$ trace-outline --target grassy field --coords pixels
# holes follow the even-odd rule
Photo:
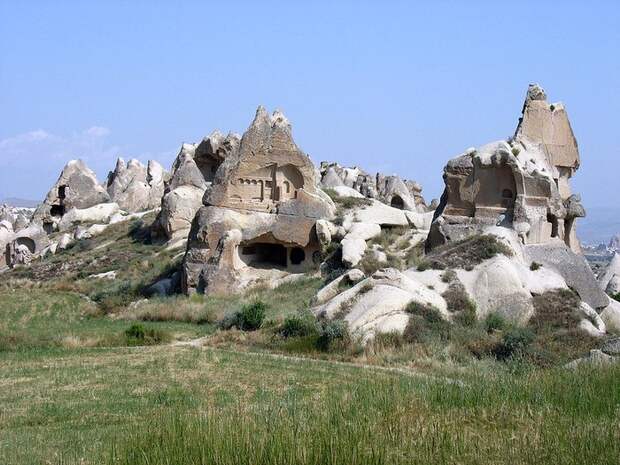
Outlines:
[[[385,334],[364,349],[336,324],[319,323],[307,311],[312,298],[325,281],[312,275],[274,289],[257,288],[240,297],[173,296],[144,299],[145,289],[158,278],[170,275],[178,264],[179,253],[151,240],[142,222],[116,224],[99,237],[78,243],[69,250],[4,275],[0,284],[0,464],[222,464],[517,464],[617,464],[620,453],[620,367],[574,371],[558,368],[598,343],[565,328],[575,296],[553,293],[538,297],[535,303],[538,315],[527,328],[514,328],[500,320],[451,324],[433,318],[433,312],[411,308],[413,327],[403,335]],[[235,322],[246,308],[264,311],[258,331],[250,331]],[[92,274],[116,271],[115,280],[95,278]]]
[[[407,375],[376,368],[363,368],[327,361],[290,359],[268,354],[245,354],[206,348],[157,346],[132,348],[52,349],[1,353],[0,376],[0,464],[62,463],[159,464],[282,464],[299,463],[366,464],[435,463],[458,464],[495,463],[530,464],[616,464],[620,453],[620,369],[575,372],[563,370],[537,371],[515,376],[498,366],[468,371],[458,383],[449,378]]]

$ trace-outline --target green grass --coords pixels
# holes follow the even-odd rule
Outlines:
[[[419,377],[322,361],[291,360],[265,354],[242,354],[218,350],[157,346],[136,348],[54,349],[1,354],[0,373],[0,464],[54,463],[174,464],[301,464],[320,463],[343,464],[466,464],[489,463],[538,464],[616,464],[619,453],[620,367],[587,371],[547,370],[513,376],[500,366],[461,373],[463,383],[452,383],[440,377]]]
[[[30,289],[0,290],[0,352],[55,347],[111,346],[126,345],[127,341],[124,332],[132,323],[119,319],[113,319],[99,314],[96,305],[84,297],[72,292],[32,288]],[[172,322],[146,324],[147,328],[165,332],[176,338],[188,338],[197,337],[207,332],[210,328],[184,323]]]

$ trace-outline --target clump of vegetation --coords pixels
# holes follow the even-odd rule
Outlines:
[[[365,207],[366,206],[372,205],[372,201],[370,199],[363,197],[336,197],[336,199],[333,199],[338,208],[340,208],[343,210],[348,210]]]
[[[285,338],[300,337],[307,337],[318,333],[316,318],[310,312],[306,311],[295,313],[297,314],[287,316],[281,326],[279,332],[281,336]]]
[[[377,245],[384,251],[386,251],[392,247],[399,249],[403,249],[408,245],[407,234],[411,229],[404,227],[383,227],[380,234],[369,241],[369,245]]]
[[[456,314],[456,321],[466,326],[471,326],[477,321],[476,312],[476,304],[470,299],[464,286],[458,279],[453,279],[447,289],[442,295],[446,302],[449,311]]]
[[[529,356],[533,363],[542,366],[551,366],[564,363],[581,356],[597,346],[598,340],[578,328],[579,323],[582,317],[579,310],[581,299],[574,291],[564,289],[548,292],[535,296],[533,301],[535,312],[528,324],[529,329],[534,332],[535,336]]]
[[[493,350],[493,354],[500,360],[506,360],[517,357],[522,358],[526,356],[530,345],[534,340],[534,333],[528,328],[518,327],[514,326],[507,329],[503,334],[501,341]]]
[[[484,321],[484,325],[487,332],[490,333],[497,331],[502,331],[507,327],[507,323],[505,319],[499,314],[494,312],[489,314]]]
[[[418,265],[422,262],[424,254],[424,241],[423,241],[406,250],[403,258],[405,267],[410,268]]]
[[[450,336],[450,323],[445,320],[441,315],[438,309],[430,305],[426,305],[416,302],[410,302],[405,311],[411,315],[403,334],[404,340],[410,343],[422,343],[429,342],[434,339],[448,340]]]
[[[339,350],[343,350],[350,345],[351,340],[347,324],[344,320],[335,319],[333,320],[324,320],[319,323],[318,337],[316,340],[316,348],[324,352]]]
[[[152,328],[147,328],[140,324],[137,323],[130,326],[125,332],[126,342],[128,346],[149,345],[154,345],[164,343],[170,341],[171,338],[169,334],[161,330]]]
[[[512,256],[512,251],[504,244],[498,241],[496,237],[489,235],[475,235],[460,241],[447,244],[436,248],[429,254],[425,257],[424,269],[432,268],[436,269],[457,268],[470,269],[486,260],[490,259],[499,254],[508,256]]]
[[[441,281],[445,283],[450,283],[455,280],[457,277],[455,270],[447,269],[441,275]]]
[[[530,270],[532,271],[536,271],[542,267],[542,264],[541,264],[537,262],[533,261],[530,265]]]
[[[394,331],[378,333],[373,337],[372,346],[375,351],[379,351],[393,349],[399,350],[403,348],[407,342],[404,336],[398,332]]]
[[[233,314],[230,319],[226,319],[223,325],[226,329],[234,326],[243,331],[254,331],[259,329],[263,324],[267,307],[264,302],[258,300],[251,303],[244,304],[240,310]]]
[[[513,147],[512,147],[511,151],[514,156],[518,156],[520,152],[520,151],[519,147],[515,146]]]

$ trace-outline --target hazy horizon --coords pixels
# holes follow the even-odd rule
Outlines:
[[[441,2],[425,5],[392,2],[379,6],[365,2],[316,3],[311,6],[272,2],[219,5],[108,2],[104,5],[41,1],[22,5],[0,1],[0,196],[41,200],[68,160],[82,157],[103,182],[117,157],[159,160],[168,170],[182,143],[198,141],[215,129],[243,133],[260,103],[270,111],[280,107],[291,121],[296,142],[316,163],[327,160],[418,180],[428,201],[440,195],[443,188],[441,173],[446,161],[470,147],[511,136],[516,126],[528,83],[538,82],[546,89],[550,101],[564,101],[580,147],[582,166],[573,179],[573,191],[582,194],[586,208],[612,207],[620,191],[613,167],[620,150],[614,137],[620,108],[619,4],[599,1],[597,8],[568,1],[561,5],[522,1],[518,7],[488,2],[467,3]]]

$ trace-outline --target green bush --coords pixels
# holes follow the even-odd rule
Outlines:
[[[136,323],[130,326],[125,332],[126,344],[130,346],[147,345],[154,345],[166,342],[170,340],[170,335],[163,331],[150,328],[145,328],[142,324]]]
[[[316,343],[316,348],[322,351],[331,351],[340,348],[346,347],[350,342],[350,337],[347,324],[344,320],[330,320],[326,321],[322,321],[319,326],[319,334]]]
[[[253,331],[259,329],[262,325],[265,317],[265,313],[267,308],[266,304],[261,301],[256,301],[252,303],[244,305],[238,313],[237,316],[237,324],[238,328],[244,331]]]
[[[433,339],[439,339],[444,341],[450,338],[451,327],[450,323],[443,318],[438,309],[429,305],[424,305],[416,302],[412,302],[406,307],[406,312],[411,314],[410,318],[403,334],[404,341],[411,343],[419,343],[428,342]]]
[[[537,262],[532,262],[530,266],[530,270],[533,271],[535,271],[541,268],[542,266],[543,265]]]
[[[511,327],[505,331],[501,341],[494,350],[495,357],[500,360],[507,360],[512,358],[525,356],[531,343],[533,342],[535,337],[533,332],[529,328]]]
[[[505,329],[507,325],[505,319],[500,315],[496,313],[490,313],[486,318],[484,323],[486,331],[489,333],[496,331],[500,331]]]
[[[317,333],[317,323],[315,318],[309,311],[288,316],[282,324],[279,332],[284,338],[297,337],[305,337]]]

